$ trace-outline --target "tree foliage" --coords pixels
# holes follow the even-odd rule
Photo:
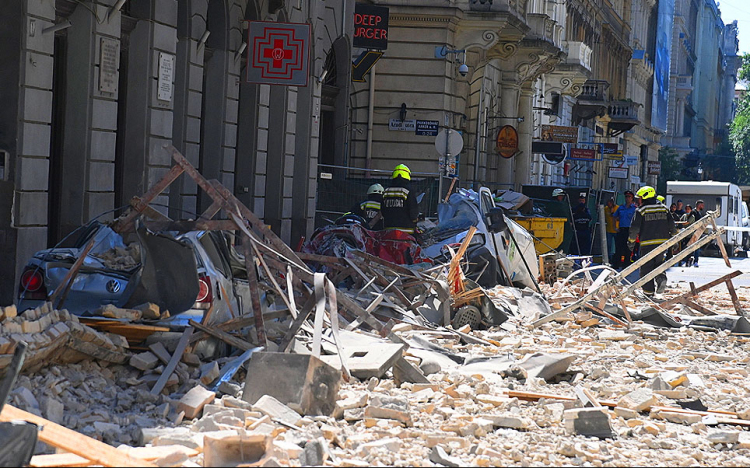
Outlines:
[[[682,168],[682,164],[678,157],[678,153],[671,147],[662,147],[659,151],[659,160],[661,164],[661,171],[657,181],[657,193],[662,194],[666,194],[666,182],[669,180],[679,180],[680,172]]]
[[[735,155],[736,173],[734,183],[747,184],[750,180],[750,96],[746,93],[740,97],[735,117],[730,126],[729,135],[729,140],[733,151]],[[738,72],[738,78],[742,80],[746,80],[750,79],[750,54],[745,54],[742,58],[742,65]]]

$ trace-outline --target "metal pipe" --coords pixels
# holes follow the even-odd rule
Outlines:
[[[609,263],[608,240],[607,235],[605,217],[605,206],[601,204],[599,206],[599,220],[600,232],[601,244],[602,260],[602,264],[606,265],[610,264]]]
[[[372,153],[373,131],[374,106],[375,88],[375,84],[376,64],[370,70],[369,92],[368,111],[367,135],[366,152],[366,157],[365,166],[367,170],[371,168]],[[366,176],[370,177],[369,171]]]
[[[485,88],[485,79],[484,73],[486,69],[486,65],[482,71],[480,91],[477,114],[476,142],[475,143],[475,153],[473,183],[473,189],[478,192],[479,188],[478,175],[479,177],[479,159],[481,151],[480,146],[482,132],[481,131],[483,124],[482,120],[483,104]]]

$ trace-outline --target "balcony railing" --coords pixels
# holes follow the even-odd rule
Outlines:
[[[565,41],[564,45],[567,49],[567,58],[565,63],[573,65],[579,65],[589,71],[591,71],[591,61],[592,49],[583,42],[569,41]]]
[[[520,16],[524,16],[526,12],[526,0],[463,0],[468,2],[469,8],[470,11],[491,12],[513,12]]]
[[[693,90],[692,79],[692,75],[677,75],[677,89],[682,90]]]
[[[612,101],[608,107],[608,114],[611,120],[625,121],[630,120],[638,121],[638,110],[639,104],[631,101]]]
[[[578,98],[579,101],[606,101],[606,90],[609,86],[608,82],[604,80],[587,80],[582,86],[582,91]]]

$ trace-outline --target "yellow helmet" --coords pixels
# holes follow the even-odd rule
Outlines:
[[[654,188],[650,186],[643,186],[636,192],[636,196],[639,197],[644,200],[652,198],[656,196],[656,192]]]
[[[657,199],[660,203],[664,203],[665,201],[665,197],[661,195],[659,195],[656,197]]]
[[[410,180],[410,174],[411,172],[407,165],[401,164],[400,164],[395,167],[393,172],[392,174],[392,178],[401,177],[405,178],[406,180]]]

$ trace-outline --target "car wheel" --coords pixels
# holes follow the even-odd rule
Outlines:
[[[476,306],[466,305],[458,310],[454,316],[451,324],[455,330],[469,324],[472,330],[475,330],[480,328],[482,324],[482,315],[480,311]]]

